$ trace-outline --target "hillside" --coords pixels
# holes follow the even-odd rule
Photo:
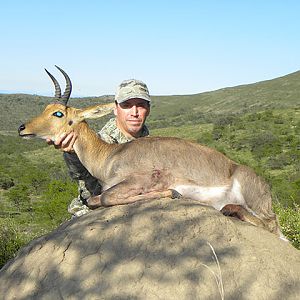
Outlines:
[[[248,112],[262,111],[266,109],[300,107],[300,71],[278,78],[257,83],[226,88],[214,91],[191,95],[182,96],[154,97],[154,104],[152,108],[152,117],[151,121],[154,127],[163,127],[171,125],[193,124],[196,118],[198,123],[203,122],[205,123],[213,120],[216,115],[233,114],[242,114]]]
[[[251,84],[221,89],[219,90],[192,95],[153,96],[152,111],[148,123],[151,128],[161,128],[174,125],[176,126],[185,124],[206,123],[214,119],[216,114],[238,114],[276,108],[291,108],[300,107],[300,71],[278,78]],[[34,95],[16,94],[0,94],[0,105],[3,108],[0,113],[0,131],[12,131],[18,128],[21,123],[42,111],[45,105],[50,102],[52,98]],[[97,103],[112,101],[113,96],[100,96],[102,97],[74,98],[70,99],[70,105],[77,107],[85,107]],[[98,129],[105,122],[101,120],[97,125]]]

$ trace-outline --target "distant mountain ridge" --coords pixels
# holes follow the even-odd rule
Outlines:
[[[192,110],[204,113],[238,113],[248,111],[257,111],[272,108],[279,108],[300,107],[300,71],[288,74],[288,75],[270,80],[245,85],[241,85],[234,87],[223,88],[215,91],[201,93],[193,95],[181,96],[165,96],[154,98],[159,104],[159,110],[162,111],[166,110],[165,106],[172,107],[174,112],[179,113],[188,105],[190,111]]]
[[[300,107],[300,71],[298,71],[287,75],[273,79],[250,84],[224,88],[214,91],[190,95],[156,96],[152,96],[153,102],[151,116],[148,121],[158,123],[169,118],[176,118],[180,116],[184,116],[197,119],[198,114],[225,114],[242,113],[250,111],[259,111],[267,109],[275,109],[296,107]],[[2,108],[0,115],[0,131],[7,130],[15,130],[23,122],[36,115],[41,112],[45,105],[51,101],[51,97],[23,94],[0,94],[0,104]],[[70,105],[77,107],[85,107],[97,103],[113,101],[113,96],[107,95],[99,97],[73,98],[70,101]]]

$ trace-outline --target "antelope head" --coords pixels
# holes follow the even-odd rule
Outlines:
[[[20,126],[18,130],[20,136],[24,138],[38,137],[44,139],[50,139],[54,141],[62,134],[71,132],[78,124],[86,119],[98,118],[110,113],[114,107],[114,103],[106,104],[101,104],[86,108],[87,109],[78,109],[67,106],[68,101],[71,95],[72,85],[71,81],[67,73],[57,66],[55,67],[64,75],[66,82],[66,86],[63,96],[61,93],[60,85],[53,75],[45,69],[45,70],[53,82],[55,87],[55,101],[47,106],[41,114],[30,121]]]

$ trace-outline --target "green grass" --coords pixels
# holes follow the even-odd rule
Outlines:
[[[196,141],[203,135],[212,131],[213,125],[211,124],[199,124],[195,125],[186,125],[178,127],[172,127],[156,129],[151,130],[151,135],[156,136],[170,136],[187,139],[187,140]]]
[[[275,211],[277,215],[282,228],[282,230],[285,236],[288,237],[292,244],[298,249],[300,249],[300,206],[296,204],[292,207],[285,207],[281,204],[279,202],[275,202],[273,206],[274,206],[274,211]]]

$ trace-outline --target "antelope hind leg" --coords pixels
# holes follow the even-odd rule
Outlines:
[[[222,213],[226,216],[234,217],[251,224],[256,226],[266,228],[266,226],[264,222],[260,219],[254,215],[242,206],[241,205],[231,204],[226,204],[221,210]]]
[[[284,241],[288,242],[288,239],[282,234],[278,220],[275,214],[273,218],[260,219],[250,212],[244,207],[240,205],[233,204],[229,204],[224,206],[221,210],[222,213],[226,216],[236,217],[237,218],[241,220],[249,223],[255,226],[257,226],[265,229],[272,233],[276,234],[281,239]]]

